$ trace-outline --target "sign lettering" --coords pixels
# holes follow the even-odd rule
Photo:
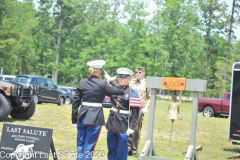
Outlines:
[[[8,160],[9,158],[13,160],[48,160],[49,158],[50,152],[50,147],[52,140],[52,129],[23,126],[8,124],[3,124],[2,135],[0,145],[0,154],[2,160]]]

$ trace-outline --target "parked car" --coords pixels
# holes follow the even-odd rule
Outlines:
[[[112,106],[111,100],[109,96],[105,96],[104,100],[103,101],[102,106],[105,108],[111,108]]]
[[[66,97],[66,95],[63,90],[59,89],[57,85],[52,81],[52,79],[34,75],[17,75],[12,81],[27,85],[28,86],[36,87],[38,88],[37,93],[38,94],[34,95],[34,102],[39,104],[44,103],[54,103],[60,106],[61,106],[65,103]]]
[[[66,94],[66,99],[65,104],[72,104],[72,103],[74,99],[75,94],[76,96],[76,89],[72,87],[62,86],[58,86],[59,88],[63,90]]]
[[[198,111],[201,112],[202,112],[203,116],[207,117],[220,116],[227,117],[229,116],[230,100],[230,92],[225,92],[227,93],[224,93],[223,99],[209,98],[199,98],[198,101]]]
[[[16,77],[13,75],[1,75],[0,78],[2,80],[6,80],[10,81],[14,78]]]

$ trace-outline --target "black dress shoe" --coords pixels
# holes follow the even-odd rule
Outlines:
[[[128,151],[128,156],[132,156],[133,155],[131,151]]]

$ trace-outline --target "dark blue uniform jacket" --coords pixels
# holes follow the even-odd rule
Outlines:
[[[112,81],[110,82],[110,86],[106,81],[102,80],[95,76],[91,76],[90,78],[82,79],[79,84],[77,88],[77,92],[72,105],[72,123],[74,124],[80,122],[85,116],[85,125],[104,125],[105,123],[103,111],[103,107],[96,107],[84,105],[81,105],[82,102],[97,103],[102,103],[105,96],[106,95],[122,95],[125,93],[123,88],[119,87]],[[81,106],[80,110],[79,111],[80,104]]]
[[[123,88],[125,89],[125,95],[115,95],[111,96],[111,100],[114,108],[119,109],[116,112],[111,110],[110,111],[108,119],[106,125],[107,130],[116,133],[126,133],[126,132],[128,128],[135,130],[136,127],[138,123],[138,117],[140,108],[132,107],[130,107],[130,89],[128,86]],[[121,110],[125,111],[129,111],[132,113],[130,117],[129,114],[127,114],[118,112]]]

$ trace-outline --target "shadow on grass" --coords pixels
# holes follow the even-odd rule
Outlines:
[[[3,123],[6,122],[10,123],[18,121],[21,122],[23,122],[27,120],[28,121],[33,121],[30,119],[16,119],[9,117],[4,120],[0,121],[1,122]]]
[[[223,151],[230,152],[240,153],[240,148],[223,148]]]

